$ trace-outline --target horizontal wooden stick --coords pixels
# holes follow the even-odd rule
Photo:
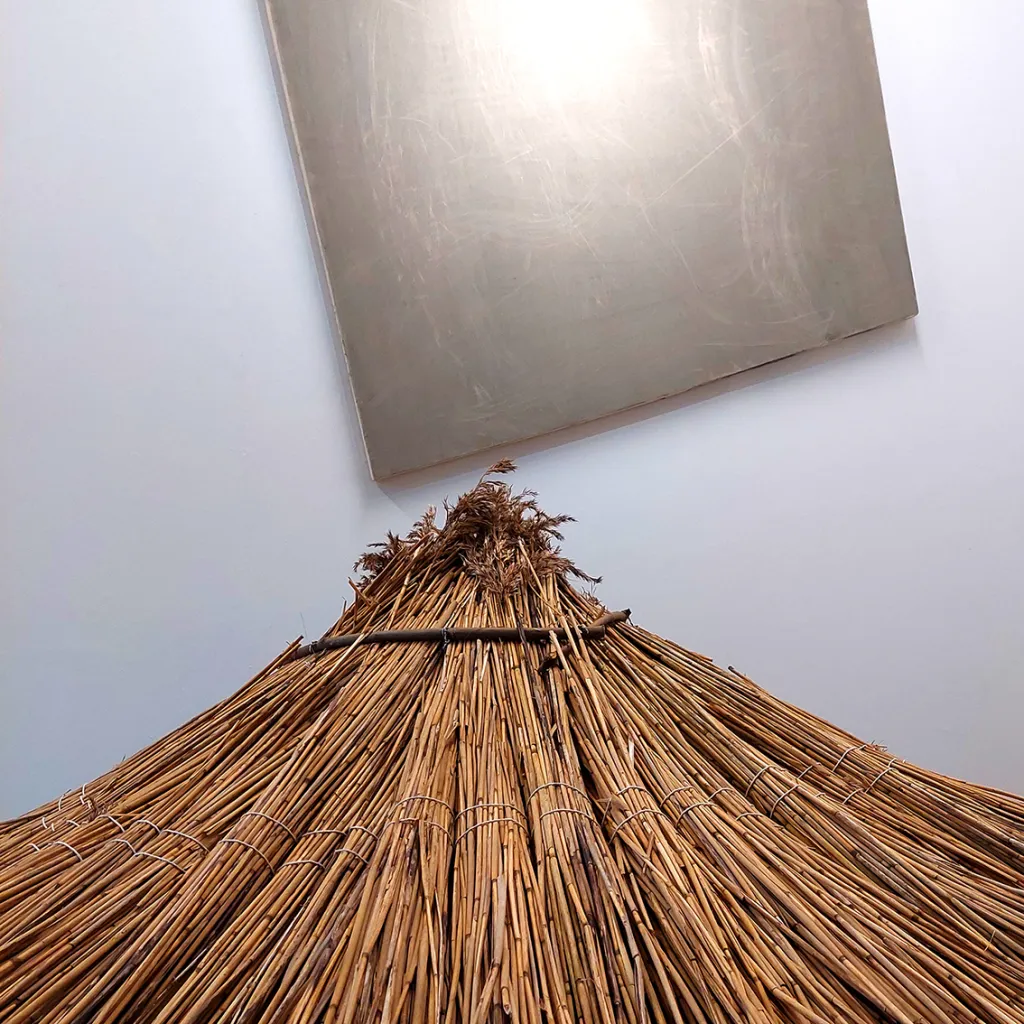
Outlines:
[[[409,630],[384,630],[361,634],[355,633],[325,638],[295,648],[290,660],[351,646],[360,641],[365,644],[418,643],[459,643],[480,640],[496,642],[522,642],[541,643],[549,640],[552,634],[560,641],[566,641],[568,637],[564,629],[486,627],[474,628],[440,628],[434,627]],[[629,609],[605,613],[589,626],[581,628],[573,634],[586,639],[598,639],[604,636],[607,626],[626,621],[630,615]]]

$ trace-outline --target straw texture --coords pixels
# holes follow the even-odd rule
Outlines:
[[[365,644],[305,654],[295,644],[233,696],[75,792],[0,827],[0,1021],[107,1024],[486,1022],[792,1022],[1024,1022],[1024,800],[917,768],[769,695],[746,678],[624,621],[587,640],[579,632],[607,611],[569,583],[576,570],[555,548],[561,521],[487,477],[448,511],[443,527],[429,513],[406,539],[392,538],[362,560],[356,600],[326,637],[412,629],[541,629],[553,631],[549,643],[472,640]]]

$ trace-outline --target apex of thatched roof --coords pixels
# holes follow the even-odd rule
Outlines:
[[[443,523],[438,526],[436,508],[430,507],[404,538],[391,533],[356,562],[355,569],[363,573],[364,584],[385,572],[398,573],[436,570],[455,563],[490,591],[508,594],[523,584],[551,574],[570,575],[596,583],[561,554],[558,542],[564,540],[559,527],[575,520],[569,515],[549,515],[539,507],[535,492],[526,490],[516,494],[506,481],[492,478],[516,471],[515,463],[506,458],[493,465],[474,487],[452,504],[445,503]]]

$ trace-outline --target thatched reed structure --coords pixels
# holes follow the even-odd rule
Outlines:
[[[358,597],[321,643],[291,647],[236,694],[82,788],[0,827],[0,1021],[99,1024],[385,1022],[630,1022],[902,1022],[1024,1022],[1024,800],[918,768],[768,694],[748,679],[612,614],[572,584],[574,568],[555,548],[560,522],[497,480],[487,479],[449,509],[442,526],[428,514],[406,539],[393,538],[362,561]]]

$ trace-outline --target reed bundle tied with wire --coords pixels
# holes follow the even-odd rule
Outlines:
[[[486,477],[436,524],[432,515],[364,560],[358,599],[316,649],[291,647],[238,693],[77,791],[0,827],[0,1018],[5,1024],[273,1022],[603,1022],[1024,1022],[1024,800],[917,768],[765,693],[751,681],[618,618],[568,583],[574,567],[554,547],[561,521]],[[433,634],[371,639],[370,634],[425,630]]]

